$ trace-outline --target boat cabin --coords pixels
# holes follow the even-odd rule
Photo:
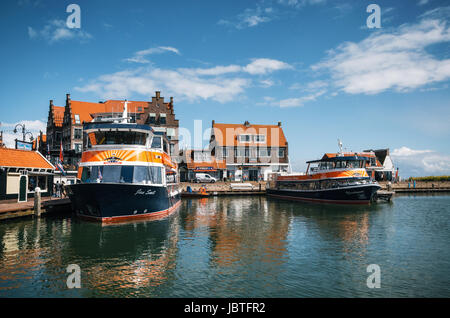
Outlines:
[[[359,155],[347,156],[341,155],[333,157],[329,157],[326,155],[321,159],[317,160],[307,161],[308,166],[306,174],[318,173],[322,173],[330,170],[351,169],[365,168],[366,163],[371,160],[367,157],[357,156]]]

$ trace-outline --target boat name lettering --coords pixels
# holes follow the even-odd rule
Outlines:
[[[134,195],[153,195],[157,192],[154,190],[149,190],[145,191],[141,189],[138,189]]]

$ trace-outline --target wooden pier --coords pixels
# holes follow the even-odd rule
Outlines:
[[[31,198],[29,201],[25,202],[18,203],[17,200],[7,200],[0,203],[0,221],[8,219],[30,216],[34,216],[38,217],[43,214],[54,213],[67,212],[71,212],[71,204],[69,198],[63,198],[43,197],[39,205],[36,204],[37,199]]]

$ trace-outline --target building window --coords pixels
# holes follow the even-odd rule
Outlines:
[[[236,147],[235,150],[235,157],[244,157],[245,155],[245,148],[243,147]]]
[[[155,113],[151,113],[149,114],[149,118],[148,120],[149,124],[155,124],[156,122],[156,115]]]
[[[254,135],[254,142],[264,143],[266,140],[266,136],[264,135]]]
[[[223,157],[227,157],[227,148],[225,147],[223,147],[222,151],[222,155]]]
[[[80,143],[76,143],[75,142],[74,147],[76,153],[81,153],[82,149],[82,144]]]
[[[75,119],[75,124],[81,124],[79,114],[76,114],[74,115]]]
[[[169,139],[173,139],[171,138],[175,137],[175,129],[173,128],[167,128],[166,133],[166,134],[168,138]]]
[[[259,150],[259,157],[270,157],[271,153],[269,148],[263,147],[265,148],[261,148],[257,149]]]
[[[77,139],[81,139],[82,137],[82,129],[76,128],[74,130],[74,138]]]
[[[285,156],[285,149],[283,148],[279,148],[278,154],[278,158],[284,158]]]
[[[166,124],[166,115],[167,114],[164,113],[160,114],[160,124]]]
[[[238,135],[238,138],[239,142],[251,142],[252,136],[253,135]]]
[[[142,112],[142,107],[138,107],[138,112]]]

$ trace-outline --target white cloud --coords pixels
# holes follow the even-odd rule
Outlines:
[[[279,70],[292,68],[290,65],[284,62],[272,59],[262,58],[258,58],[260,59],[255,59],[250,63],[246,66],[245,66],[243,70],[248,73],[253,75],[256,74],[264,74]]]
[[[223,103],[230,101],[238,95],[243,93],[252,83],[252,79],[247,76],[252,75],[268,74],[278,70],[290,68],[288,64],[277,60],[269,59],[255,59],[244,67],[235,64],[205,68],[190,68],[164,69],[153,67],[141,67],[100,76],[83,86],[75,87],[76,90],[83,92],[92,92],[103,98],[128,98],[134,94],[150,96],[154,91],[163,89],[169,93],[175,95],[182,99],[186,99],[192,101],[196,99],[213,100]],[[261,80],[260,83],[267,86],[274,83],[269,80]]]
[[[304,106],[304,104],[311,101],[315,101],[319,96],[321,96],[326,93],[326,89],[322,89],[315,92],[299,97],[290,98],[278,100],[272,97],[267,96],[263,98],[264,102],[257,103],[257,105],[263,105],[276,106],[282,108],[296,107],[300,107]]]
[[[135,70],[129,70],[101,76],[87,85],[82,87],[75,87],[76,90],[83,92],[93,92],[102,98],[127,98],[134,94],[145,95],[150,96],[156,90],[166,90],[169,94],[178,96],[181,99],[186,99],[192,101],[196,99],[211,99],[220,102],[226,102],[231,100],[237,95],[243,93],[245,87],[249,86],[250,80],[238,77],[232,78],[210,77],[206,78],[194,75],[178,70],[174,70],[155,68],[140,68]]]
[[[421,6],[426,4],[430,1],[428,0],[419,0],[418,5]]]
[[[23,136],[21,127],[17,127],[17,133],[13,132],[17,124],[25,124],[26,132],[30,131],[35,139],[39,136],[39,132],[42,131],[45,135],[46,131],[46,122],[39,120],[26,120],[18,122],[12,123],[8,123],[2,122],[0,127],[3,132],[3,141],[8,148],[15,148],[15,139],[22,140]],[[26,141],[29,141],[30,134],[26,134]]]
[[[423,19],[417,24],[400,26],[395,32],[376,32],[358,43],[348,42],[342,44],[330,52],[329,57],[317,64],[312,66],[312,71],[319,71],[323,70],[329,73],[334,84],[338,89],[351,94],[376,94],[391,89],[398,91],[409,91],[430,84],[448,80],[450,76],[450,59],[444,59],[440,60],[426,52],[426,48],[433,44],[445,43],[450,41],[450,29],[445,21],[434,19]]]
[[[183,68],[178,70],[186,74],[197,75],[215,76],[227,74],[240,72],[242,71],[242,67],[238,65],[230,65],[226,66],[217,66],[210,68]]]
[[[450,155],[444,155],[432,150],[415,150],[404,146],[392,151],[391,154],[395,164],[403,171],[402,177],[431,175],[441,175],[450,173]]]
[[[431,153],[434,151],[428,150],[414,150],[404,146],[403,147],[396,149],[393,150],[392,155],[392,156],[399,157],[408,157],[426,154],[427,153]]]
[[[153,54],[159,54],[167,52],[171,52],[180,55],[180,54],[179,50],[173,47],[167,46],[160,46],[158,47],[150,48],[145,50],[137,51],[133,56],[133,57],[125,59],[126,61],[130,62],[146,64],[147,63],[151,63],[145,57],[145,56]]]
[[[249,27],[254,27],[262,23],[269,22],[275,18],[275,13],[274,9],[270,7],[264,8],[258,5],[255,9],[249,9],[251,8],[246,9],[235,17],[231,19],[223,19],[219,20],[218,24],[221,25],[233,27],[237,29],[241,29]]]
[[[67,28],[65,21],[56,19],[47,23],[41,30],[37,30],[29,26],[28,27],[28,34],[30,39],[38,39],[42,38],[51,44],[59,41],[66,40],[74,39],[78,40],[82,42],[86,41],[92,38],[92,35],[85,31],[81,28]]]

